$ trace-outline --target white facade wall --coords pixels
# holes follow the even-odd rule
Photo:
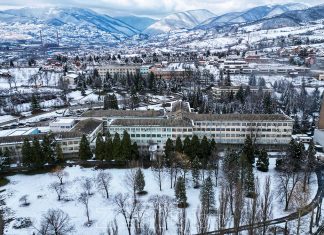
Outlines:
[[[152,143],[159,145],[159,150],[163,151],[165,143],[169,138],[175,141],[178,135],[183,141],[187,135],[191,138],[193,135],[197,135],[200,139],[205,136],[209,139],[215,139],[216,143],[229,144],[243,144],[247,136],[250,136],[255,139],[257,144],[275,145],[278,144],[282,145],[290,143],[293,126],[293,121],[264,121],[260,122],[238,121],[195,121],[193,127],[172,127],[150,126],[108,126],[109,131],[113,136],[116,132],[122,136],[125,129],[130,135],[132,140],[142,147],[147,147]]]
[[[98,67],[98,72],[101,78],[105,78],[105,77],[108,71],[110,75],[113,76],[114,74],[125,75],[126,75],[128,71],[128,73],[132,73],[135,74],[138,68],[134,66],[104,66],[102,67]]]

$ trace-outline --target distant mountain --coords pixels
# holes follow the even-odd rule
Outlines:
[[[117,19],[123,22],[140,31],[142,31],[146,29],[148,27],[156,22],[157,20],[148,17],[130,16],[123,16],[119,17],[114,17]]]
[[[145,30],[143,32],[149,35],[154,35],[164,33],[168,33],[166,32],[182,29],[191,29],[210,18],[215,17],[213,13],[209,11],[204,9],[199,9],[201,10],[192,10],[184,12],[175,13],[167,16],[158,21],[150,26]]]
[[[93,27],[106,32],[120,34],[127,36],[131,36],[139,33],[139,31],[127,24],[117,19],[111,17],[107,15],[100,14],[88,9],[76,8],[58,8],[26,8],[10,10],[0,11],[0,22],[4,22],[9,24],[20,23],[27,23],[41,25],[46,25],[59,27],[60,26],[68,24],[72,24],[85,27],[89,27],[89,29],[93,29]]]
[[[208,29],[221,27],[235,24],[248,23],[275,16],[287,12],[295,10],[303,10],[307,8],[307,6],[303,4],[297,3],[289,3],[291,4],[277,5],[272,5],[260,6],[241,12],[235,12],[229,13],[212,18],[207,20],[196,27],[198,29]]]
[[[269,18],[260,20],[260,21],[253,23],[255,24],[259,24],[261,29],[271,29],[285,27],[291,27],[300,25],[300,24],[318,20],[324,19],[324,4],[323,4],[321,5],[320,5],[303,10],[297,10],[286,12],[282,14]]]

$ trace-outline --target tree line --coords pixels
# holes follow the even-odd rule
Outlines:
[[[22,157],[22,164],[26,166],[38,167],[42,166],[46,163],[62,163],[64,160],[63,152],[60,144],[56,142],[54,135],[50,134],[44,136],[42,140],[36,137],[31,140],[26,137],[23,142],[21,151]]]

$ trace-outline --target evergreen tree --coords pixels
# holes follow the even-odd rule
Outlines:
[[[33,163],[32,154],[32,150],[31,145],[28,139],[26,138],[25,137],[22,147],[22,163],[27,166],[29,166]]]
[[[79,158],[82,160],[86,160],[91,159],[93,155],[91,150],[89,142],[86,136],[86,135],[83,134],[80,142],[79,149]]]
[[[39,141],[38,138],[35,137],[32,142],[32,148],[31,146],[32,151],[32,155],[33,163],[37,165],[35,166],[42,166],[45,162],[45,156],[43,150]]]
[[[207,212],[209,214],[215,205],[215,195],[213,185],[213,183],[209,175],[205,180],[202,186],[200,193],[200,197],[201,203],[203,210]]]
[[[240,104],[243,104],[245,99],[244,94],[244,90],[242,86],[241,85],[236,95],[236,99],[242,103]]]
[[[153,72],[151,71],[148,78],[148,88],[151,90],[156,90],[156,85],[155,76]]]
[[[256,78],[254,74],[252,74],[249,79],[249,84],[248,82],[249,86],[256,86],[257,85]]]
[[[104,98],[104,110],[113,109],[119,110],[117,109],[119,109],[118,105],[118,101],[116,95],[114,94],[110,95],[106,95]]]
[[[228,69],[227,74],[225,81],[225,84],[223,85],[227,86],[231,86],[231,80],[229,71]]]
[[[198,157],[195,157],[192,163],[192,175],[194,186],[192,187],[196,188],[200,187],[199,186],[200,170],[201,166],[200,167],[200,162]]]
[[[31,100],[31,107],[32,113],[34,113],[40,110],[40,105],[37,97],[33,92]]]
[[[244,180],[245,192],[247,197],[254,197],[255,187],[254,176],[253,167],[251,166],[247,166],[246,169],[246,175],[244,176]]]
[[[86,96],[85,87],[83,85],[81,88],[81,94],[82,96]]]
[[[191,150],[188,156],[192,162],[195,157],[201,157],[200,152],[200,143],[198,138],[197,135],[194,135],[191,140],[190,149]]]
[[[136,171],[135,178],[135,188],[138,193],[140,193],[144,191],[145,183],[144,175],[141,169],[140,168]]]
[[[118,133],[115,133],[113,141],[112,150],[112,155],[114,160],[119,160],[120,158],[121,143],[120,136]]]
[[[246,157],[248,161],[250,164],[254,164],[255,160],[254,153],[254,145],[252,140],[250,136],[248,135],[245,140],[244,145],[242,151],[242,152]]]
[[[316,163],[316,153],[315,146],[313,141],[311,141],[307,150],[307,161],[308,167],[309,169],[313,169],[315,167]]]
[[[174,149],[173,141],[169,138],[168,138],[165,145],[165,156],[167,165],[169,166],[172,159],[175,148]]]
[[[216,143],[214,139],[212,139],[210,143],[210,148],[211,152],[218,150],[217,149]]]
[[[190,156],[191,148],[191,141],[189,137],[187,135],[183,142],[183,152],[188,156]]]
[[[271,114],[275,111],[273,111],[272,100],[271,95],[270,93],[266,93],[263,99],[263,109],[265,114]]]
[[[177,202],[179,207],[183,208],[187,207],[187,203],[186,188],[184,178],[180,176],[181,177],[178,177],[175,188],[175,194]]]
[[[237,152],[233,151],[227,151],[225,157],[223,161],[223,169],[224,175],[227,180],[229,183],[229,184],[233,185],[237,183],[240,177],[240,171],[239,156]]]
[[[52,140],[51,136],[47,135],[45,135],[43,139],[42,145],[42,149],[44,154],[45,162],[52,163],[55,161],[54,156],[54,152],[52,144]]]
[[[183,152],[183,148],[181,138],[178,136],[176,140],[175,149],[176,152],[181,153]]]
[[[140,156],[137,143],[135,142],[134,142],[131,147],[132,148],[131,155],[131,159],[134,160],[139,160],[139,156]]]
[[[298,115],[295,115],[294,119],[293,130],[293,134],[299,133],[301,132],[301,128],[299,120]]]
[[[97,160],[104,160],[106,155],[106,148],[105,143],[103,139],[102,134],[99,132],[97,135],[96,141],[95,154]]]
[[[56,154],[56,161],[59,163],[64,163],[64,155],[60,144],[56,144],[55,150]]]
[[[120,158],[123,160],[131,160],[132,145],[131,142],[130,136],[126,130],[124,130],[123,135],[123,137],[121,143],[121,147],[120,151],[121,155]]]
[[[203,161],[203,163],[206,163],[209,158],[211,154],[211,151],[210,144],[206,136],[204,136],[203,139],[202,139],[199,147],[200,147],[199,155],[200,159],[204,160]]]
[[[269,163],[269,158],[267,152],[266,153],[265,149],[262,149],[259,156],[258,160],[256,164],[257,169],[263,172],[267,172],[268,171]]]
[[[105,144],[105,160],[113,160],[113,143],[110,132],[109,131],[106,133]]]
[[[0,157],[2,157],[2,165],[6,166],[10,166],[10,161],[11,163],[10,159],[10,155],[11,155],[9,148],[6,147],[4,151],[2,152],[4,153],[0,152]]]

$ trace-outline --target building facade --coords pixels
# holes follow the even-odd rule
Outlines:
[[[117,133],[122,136],[125,130],[130,134],[132,141],[136,142],[143,152],[148,151],[151,145],[157,145],[158,152],[163,152],[164,146],[168,138],[175,141],[178,136],[183,140],[187,137],[191,137],[196,134],[200,139],[206,136],[209,140],[214,139],[216,143],[228,145],[233,145],[243,144],[247,136],[250,136],[256,144],[265,145],[272,145],[281,146],[286,145],[290,142],[293,128],[293,120],[287,116],[278,114],[274,115],[261,115],[239,114],[218,115],[212,114],[200,114],[185,112],[176,119],[169,118],[165,119],[135,119],[131,118],[123,119],[113,118],[107,124],[107,129],[112,134]]]
[[[126,73],[131,73],[135,74],[139,69],[140,68],[136,66],[132,66],[124,65],[126,66],[120,65],[108,65],[106,66],[102,66],[97,68],[99,75],[101,78],[105,78],[105,77],[108,72],[111,76],[115,76],[113,75],[117,74],[121,76],[125,76],[128,74]]]

